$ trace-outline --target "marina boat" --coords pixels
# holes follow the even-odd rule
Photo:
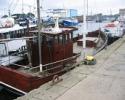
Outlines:
[[[74,18],[67,18],[63,20],[63,25],[66,26],[74,26],[78,25],[78,20]]]
[[[11,17],[4,17],[0,19],[0,28],[8,28],[13,27],[15,23],[14,24],[14,19]]]
[[[96,47],[96,43],[98,42],[98,36],[96,37],[91,37],[93,36],[89,37],[87,35],[86,40],[86,47],[91,47],[89,48],[94,47]],[[77,44],[78,46],[82,46],[83,44],[83,38],[77,40]],[[97,32],[97,31],[96,30],[96,32]],[[94,32],[93,33],[94,35]]]
[[[107,34],[108,36],[108,45],[109,45],[124,35],[124,27],[121,27],[121,26],[120,22],[116,21],[114,22],[108,23],[108,24],[101,28],[101,30]]]
[[[86,48],[94,48],[95,50],[95,52],[93,52],[94,55],[100,51],[104,48],[106,47],[104,46],[107,46],[108,41],[108,37],[106,33],[105,33],[100,30],[95,30],[97,31],[88,32],[86,35]],[[80,35],[77,41],[77,45],[79,46],[82,46],[83,44],[83,40],[82,36],[83,38],[82,34],[81,37]]]
[[[8,39],[17,38],[28,36],[28,31],[35,29],[36,29],[36,25],[35,24],[33,25],[29,25],[28,27],[26,26],[20,26],[17,24],[16,23],[13,27],[7,28],[1,28],[0,31],[0,39],[6,39],[10,38]]]
[[[72,42],[73,36],[73,31],[76,29],[72,28],[61,28],[61,30],[60,32],[56,32],[49,28],[47,28],[40,31],[41,35],[41,39],[42,39],[41,43],[41,47],[42,55],[41,53],[42,60],[41,58],[42,66],[42,72],[40,71],[39,60],[38,39],[39,38],[32,38],[26,39],[26,42],[27,48],[22,49],[22,51],[20,52],[13,51],[14,53],[10,52],[12,53],[8,53],[8,55],[5,54],[4,57],[8,57],[9,60],[13,54],[15,54],[14,57],[16,56],[17,57],[21,59],[15,60],[17,61],[11,62],[10,59],[8,64],[1,63],[0,70],[0,79],[1,83],[0,84],[4,85],[10,88],[11,91],[15,91],[19,93],[24,94],[30,91],[51,80],[54,80],[55,77],[57,77],[62,74],[73,68],[73,64],[77,61],[75,61],[78,55],[79,57],[79,54],[74,54],[73,51],[73,40]],[[37,36],[38,34],[38,30],[32,30],[34,31],[30,31],[30,34],[34,36]],[[3,47],[6,49],[8,48]],[[20,46],[23,48],[21,45]],[[6,76],[5,74],[6,72]]]
[[[21,26],[27,26],[27,24],[36,24],[37,21],[34,14],[31,13],[25,14],[24,13],[22,14],[17,13],[17,14],[10,15],[13,17],[11,18],[14,18],[16,24],[19,24]]]

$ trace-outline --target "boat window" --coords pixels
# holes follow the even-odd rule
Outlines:
[[[71,33],[71,39],[73,39],[73,33]]]
[[[57,43],[58,43],[58,36],[55,36],[54,38],[54,42]]]
[[[42,36],[42,44],[46,44],[46,36]]]
[[[17,37],[16,36],[15,30],[13,33],[13,38]]]
[[[3,39],[4,38],[4,34],[0,33],[0,39]]]
[[[5,43],[0,43],[0,57],[8,55],[7,54]]]
[[[66,44],[67,43],[66,38],[67,36],[66,35],[62,35],[62,44]]]
[[[69,42],[68,41],[68,35],[66,33],[65,38],[65,43]]]
[[[10,38],[10,33],[9,33],[5,36],[8,38]]]
[[[104,29],[104,32],[109,32],[109,30],[108,29]]]
[[[38,38],[33,38],[33,43],[37,43],[38,42]],[[35,36],[34,33],[33,36]]]
[[[59,43],[62,44],[63,44],[63,36],[61,34],[59,37]]]
[[[72,40],[71,34],[69,34],[69,40]]]
[[[54,39],[53,41],[53,37],[49,36],[48,35],[46,39],[48,46],[52,46]]]
[[[67,41],[71,40],[69,38],[69,34],[67,34]]]

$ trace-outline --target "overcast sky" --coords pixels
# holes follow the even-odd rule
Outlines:
[[[108,14],[112,13],[113,14],[118,13],[119,9],[121,8],[125,8],[125,0],[88,0],[88,10],[89,14],[93,14],[98,13]],[[35,13],[36,1],[36,0],[0,0],[0,15],[6,14],[8,11],[9,8],[11,11],[11,13],[21,13],[22,11],[22,1],[23,1],[24,12],[26,12],[31,11]],[[82,14],[80,13],[84,10],[82,9],[83,7],[83,1],[85,0],[40,0],[41,4],[43,7],[43,9],[60,8],[70,8],[77,9],[79,14]]]

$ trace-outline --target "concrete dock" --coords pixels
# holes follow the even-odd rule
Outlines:
[[[51,81],[30,92],[24,96],[22,97],[17,98],[17,100],[125,100],[125,37],[123,37],[118,40],[111,45],[106,48],[108,49],[105,49],[98,53],[95,57],[97,60],[97,64],[95,65],[83,65],[82,62],[80,66],[78,66],[72,70],[61,76],[62,79],[63,77],[63,81],[62,81],[57,84],[53,86],[51,86]]]

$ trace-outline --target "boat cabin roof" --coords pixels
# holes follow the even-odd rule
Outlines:
[[[78,29],[73,27],[71,28],[60,28],[61,32],[55,32],[54,33],[53,28],[45,28],[40,31],[42,34],[52,35],[56,35],[65,34],[63,33],[67,34],[72,32]],[[30,33],[38,33],[38,30],[33,30],[35,31],[30,31]]]
[[[15,31],[23,29],[26,29],[28,27],[26,26],[22,26],[24,27],[17,25],[12,26],[14,27],[8,28],[0,28],[0,35],[2,33],[6,33]],[[29,27],[31,28],[32,27],[36,27],[36,25],[30,25]]]

